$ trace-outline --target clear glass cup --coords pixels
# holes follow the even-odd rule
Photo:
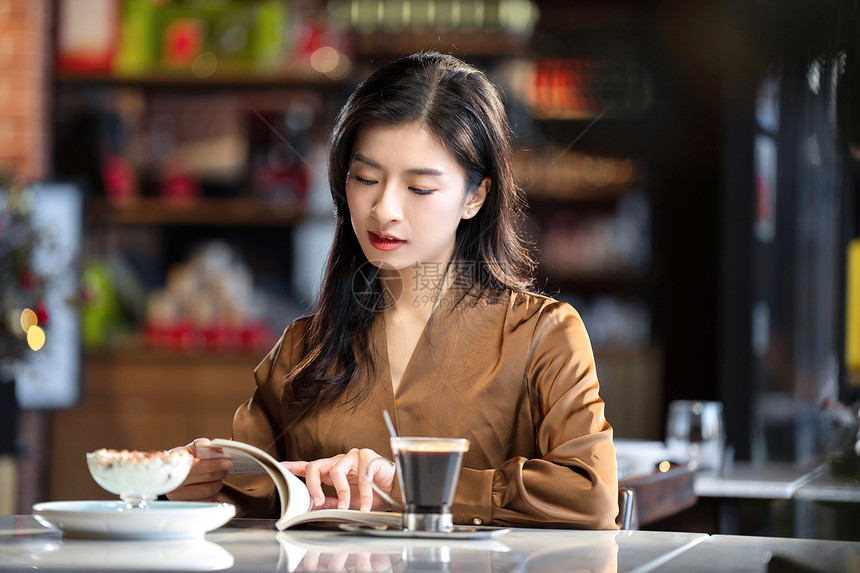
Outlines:
[[[722,411],[723,407],[720,402],[679,400],[670,403],[668,411],[666,430],[666,444],[671,461],[681,463],[690,463],[696,470],[715,471],[720,469],[723,459],[725,443],[725,432]]]
[[[453,527],[451,508],[458,480],[463,456],[469,447],[469,440],[459,439],[421,437],[392,437],[390,441],[397,468],[398,477],[404,500],[404,529],[411,531],[451,531]]]

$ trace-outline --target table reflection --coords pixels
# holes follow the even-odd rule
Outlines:
[[[57,530],[44,528],[30,516],[0,516],[0,573],[46,569],[71,572],[97,570],[175,571],[218,570],[275,573],[288,573],[312,571],[471,572],[483,573],[520,572],[538,573],[564,571],[603,573],[633,573],[637,571],[689,571],[690,567],[672,568],[687,553],[694,552],[710,538],[705,534],[640,531],[598,531],[513,529],[503,535],[487,539],[374,537],[333,529],[310,528],[277,532],[273,520],[232,520],[229,525],[206,534],[205,539],[185,541],[141,541],[69,538]],[[776,540],[760,539],[753,544],[763,550],[777,548]],[[719,571],[747,570],[734,564],[730,567],[713,569]],[[755,559],[755,565],[760,571],[762,562]],[[786,540],[793,547],[798,540]],[[709,559],[709,564],[717,564],[717,560]]]
[[[366,571],[421,572],[440,571],[553,573],[557,572],[630,573],[652,571],[675,573],[704,570],[718,572],[781,570],[853,571],[860,560],[860,543],[816,540],[648,531],[597,531],[514,529],[498,538],[482,540],[365,537],[336,530],[309,529],[277,533],[273,520],[234,520],[228,526],[208,533],[205,539],[182,541],[144,541],[77,539],[66,537],[59,531],[42,527],[30,516],[0,516],[0,572],[30,572],[36,569],[73,572],[98,570],[175,571],[225,570],[262,573],[312,571]]]
[[[614,532],[585,539],[578,537],[562,538],[555,536],[545,544],[532,544],[526,552],[505,543],[505,537],[489,540],[382,539],[333,534],[323,537],[311,532],[289,531],[278,533],[276,537],[282,549],[277,571],[295,572],[328,571],[457,572],[484,572],[493,573],[527,571],[533,572],[566,570],[599,573],[616,573],[618,549]],[[573,550],[577,557],[574,563],[569,559]]]
[[[117,570],[130,569],[139,569],[143,566],[150,570],[165,570],[214,571],[228,569],[234,565],[234,559],[231,553],[219,545],[202,539],[161,541],[132,541],[81,539],[63,539],[48,540],[30,552],[28,562],[30,566],[38,568],[71,568],[88,570],[101,569]]]

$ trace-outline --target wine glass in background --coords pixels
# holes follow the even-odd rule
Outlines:
[[[670,403],[667,419],[666,434],[666,444],[671,460],[680,463],[690,463],[694,469],[708,471],[720,470],[724,451],[725,435],[721,402],[677,400]]]

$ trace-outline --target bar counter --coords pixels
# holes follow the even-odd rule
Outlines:
[[[244,571],[259,572],[338,571],[397,571],[542,572],[572,571],[645,573],[652,571],[774,572],[789,571],[857,571],[860,563],[860,543],[646,531],[592,531],[517,529],[491,539],[465,540],[457,539],[387,538],[356,535],[336,530],[303,530],[275,531],[273,521],[237,519],[199,539],[167,541],[136,541],[63,538],[60,532],[43,527],[31,516],[0,516],[0,571],[31,571],[38,568],[56,571],[112,570],[117,571]]]

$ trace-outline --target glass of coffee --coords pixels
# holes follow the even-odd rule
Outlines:
[[[463,455],[469,449],[469,441],[465,439],[422,437],[392,437],[391,448],[397,467],[398,477],[404,502],[403,526],[406,531],[429,531],[448,532],[453,530],[453,521],[451,509],[459,477]]]

